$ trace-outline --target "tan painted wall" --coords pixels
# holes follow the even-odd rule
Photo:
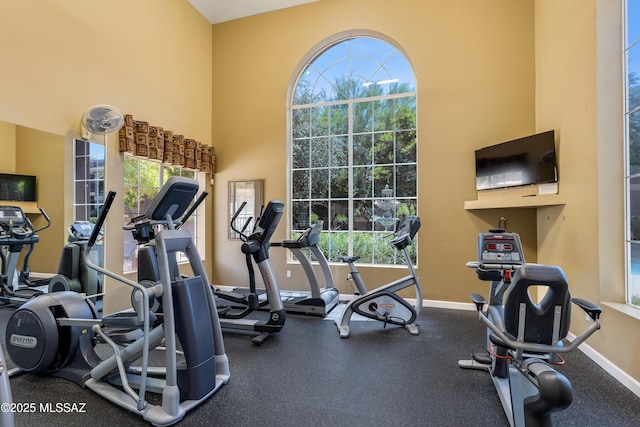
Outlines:
[[[0,121],[0,145],[2,148],[2,154],[0,157],[0,172],[5,173],[15,173],[15,137],[16,130],[14,124]]]
[[[625,300],[624,253],[624,230],[622,140],[623,134],[621,46],[622,32],[620,24],[622,0],[536,0],[536,129],[556,128],[558,137],[558,151],[561,189],[567,196],[566,206],[538,210],[538,256],[540,262],[557,264],[563,267],[570,281],[573,295],[589,299],[603,307],[602,330],[590,339],[588,344],[634,378],[640,379],[640,368],[635,360],[640,351],[640,311],[622,306]],[[580,314],[573,317],[573,332],[577,332],[587,324]]]
[[[136,117],[190,136],[207,144],[211,143],[212,44],[211,39],[212,26],[185,1],[113,0],[108,3],[79,0],[51,0],[37,3],[0,0],[0,63],[0,120],[49,132],[66,138],[61,151],[68,150],[73,137],[78,135],[80,117],[89,106],[105,103],[111,104]],[[122,157],[117,153],[116,140],[112,135],[108,143],[107,188],[122,193]],[[107,245],[115,250],[108,249],[107,267],[116,271],[122,271],[122,233],[109,234]],[[107,312],[128,305],[129,295],[114,286],[105,304]],[[65,169],[64,158],[55,154],[55,162],[41,164],[40,175],[48,168]],[[122,229],[122,218],[112,214],[106,226],[112,230]],[[67,207],[63,224],[71,222],[68,206],[72,203],[67,189],[63,205]],[[207,214],[210,218],[213,198],[207,202]],[[118,199],[113,209],[122,209],[122,200]],[[207,244],[206,257],[211,258],[211,244]]]
[[[228,180],[265,178],[265,199],[287,199],[287,91],[301,60],[317,44],[335,34],[354,29],[365,29],[385,34],[407,53],[416,73],[418,97],[419,212],[423,225],[420,234],[419,274],[426,299],[468,301],[469,293],[486,290],[472,271],[464,268],[465,261],[476,258],[476,234],[496,224],[502,215],[509,218],[509,227],[522,233],[530,260],[535,261],[535,210],[498,210],[487,212],[468,212],[463,210],[464,200],[475,199],[474,149],[534,132],[534,64],[533,1],[494,0],[478,2],[469,0],[446,1],[403,0],[392,3],[381,0],[322,1],[213,26],[213,140],[219,159],[215,200],[226,200]],[[228,285],[246,283],[246,273],[238,243],[227,240],[227,206],[221,202],[215,206],[214,240],[214,278],[217,283]],[[304,289],[304,274],[296,264],[287,265],[283,251],[273,249],[271,255],[281,287]],[[407,270],[388,268],[370,268],[363,271],[364,278],[371,288],[404,274]],[[353,292],[346,280],[347,270],[340,266],[333,268],[336,283],[343,292]],[[287,239],[284,220],[275,235],[274,240]],[[286,270],[292,270],[292,279],[286,279]]]
[[[619,17],[620,0],[452,1],[399,0],[392,5],[382,0],[328,0],[211,26],[184,1],[112,0],[109,5],[81,0],[53,0],[37,3],[0,0],[0,40],[10,41],[0,44],[0,120],[63,136],[64,152],[77,132],[79,117],[88,106],[108,102],[130,113],[218,146],[219,170],[208,210],[212,239],[207,246],[208,267],[219,284],[244,282],[245,273],[237,242],[227,241],[226,183],[232,179],[265,178],[266,199],[286,199],[286,95],[300,61],[314,46],[336,33],[359,28],[385,33],[407,53],[417,75],[419,104],[419,213],[423,220],[419,270],[426,298],[466,302],[468,293],[486,289],[463,264],[475,256],[475,235],[506,215],[510,228],[523,234],[528,260],[559,264],[568,272],[574,294],[602,302],[622,302],[622,193],[615,188],[621,167],[617,150],[620,130],[612,125],[621,94],[610,95],[608,73],[621,75],[615,68],[619,38],[607,34],[600,12]],[[473,149],[553,127],[558,132],[561,190],[567,197],[567,206],[541,209],[463,211],[463,201],[473,199]],[[637,320],[622,313],[605,304],[604,330],[589,343],[637,379],[640,374],[632,359],[640,352]],[[2,159],[2,168],[44,171],[64,167],[60,155],[40,146],[46,139],[29,132],[30,142],[22,147],[1,147],[15,154]],[[283,287],[299,286],[303,272],[295,265],[286,265],[283,253],[274,250],[273,262]],[[113,138],[109,139],[108,187],[121,191],[122,166]],[[393,269],[367,269],[363,276],[371,283],[384,282],[403,273]],[[48,163],[24,160],[27,149],[47,150]],[[60,192],[58,179],[41,188],[46,202]],[[334,268],[338,287],[348,292],[345,268]],[[119,250],[109,251],[108,267],[118,269],[121,262]],[[65,184],[63,222],[68,222],[69,187]],[[108,226],[118,230],[122,220],[114,215]],[[283,225],[274,238],[287,238]],[[291,281],[284,277],[286,270],[294,271]]]
[[[22,174],[33,175],[37,176],[37,192],[38,206],[44,209],[51,220],[52,226],[38,233],[40,239],[31,256],[29,262],[32,271],[44,273],[56,273],[58,266],[61,250],[66,240],[66,228],[64,220],[64,204],[60,203],[65,187],[63,168],[51,168],[52,164],[60,165],[64,163],[63,137],[48,132],[44,132],[21,126],[16,126],[16,172]],[[36,229],[44,227],[47,223],[41,214],[29,214]]]

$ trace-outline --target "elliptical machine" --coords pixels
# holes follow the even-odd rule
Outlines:
[[[67,291],[72,290],[92,297],[92,301],[97,304],[101,305],[101,299],[97,296],[102,294],[102,276],[96,271],[88,267],[84,261],[87,248],[87,244],[94,230],[94,224],[87,222],[74,222],[68,229],[69,236],[67,244],[63,248],[60,258],[57,274],[49,281],[48,292]],[[102,245],[96,245],[92,257],[92,263],[100,265],[100,260],[102,260]],[[97,309],[101,312],[101,306]]]
[[[491,281],[489,304],[485,315],[482,311],[486,301],[482,295],[472,294],[471,299],[476,306],[480,319],[486,326],[485,347],[472,355],[474,360],[462,360],[457,363],[462,368],[487,370],[490,374],[511,427],[524,427],[552,426],[551,413],[565,409],[572,403],[573,393],[570,381],[554,369],[553,365],[563,362],[560,353],[572,351],[600,328],[600,307],[583,299],[571,298],[566,277],[560,267],[531,264],[526,264],[519,236],[502,229],[493,229],[486,233],[480,233],[478,239],[478,262],[467,262],[467,267],[475,269],[480,280]],[[580,307],[593,322],[571,342],[566,339],[570,327],[571,301]],[[539,302],[534,301],[530,292],[530,287],[546,288],[546,292]]]
[[[88,257],[115,197],[114,191],[109,193],[88,244],[84,259],[88,266],[113,279],[132,287],[140,296],[134,309],[99,318],[91,301],[72,291],[61,291],[39,296],[27,302],[10,317],[6,330],[7,353],[21,371],[39,374],[50,374],[69,379],[92,390],[112,402],[139,415],[155,425],[168,426],[181,420],[185,413],[206,400],[230,379],[229,366],[213,294],[197,248],[189,232],[176,228],[179,222],[173,220],[183,214],[198,191],[197,180],[172,176],[161,189],[144,215],[161,229],[155,234],[155,247],[160,275],[159,284],[147,287],[93,264]],[[169,260],[179,253],[184,253],[194,274],[191,278],[173,280]],[[121,330],[125,328],[143,330],[143,336],[121,348],[108,333],[113,329]],[[113,349],[113,355],[102,360],[95,351],[96,335]],[[164,367],[149,367],[149,352],[155,349],[165,352]],[[163,307],[162,317],[158,319],[150,311],[150,300],[161,299]],[[159,404],[152,403],[145,398],[147,391],[161,395]],[[179,340],[185,363],[178,363],[177,354]],[[139,366],[131,366],[135,360],[140,360]]]
[[[245,231],[249,220],[242,229],[237,229],[234,224],[237,217],[247,203],[242,204],[231,219],[231,226],[240,236],[242,241],[241,250],[244,255],[249,276],[249,288],[235,288],[232,292],[215,288],[215,295],[218,299],[220,312],[221,323],[224,330],[257,332],[257,336],[252,339],[253,344],[260,345],[274,333],[280,332],[285,323],[285,311],[276,279],[269,257],[270,239],[278,225],[284,211],[284,203],[277,200],[271,200],[263,210],[252,233],[247,235]],[[269,320],[244,319],[248,315],[261,308],[269,308]],[[265,297],[257,292],[253,261],[257,265],[265,287]]]
[[[410,274],[405,277],[367,292],[367,289],[354,263],[361,257],[357,256],[342,256],[341,261],[349,265],[351,276],[356,285],[359,295],[348,303],[342,315],[340,322],[336,322],[341,338],[347,338],[351,335],[349,325],[351,317],[355,313],[371,319],[383,322],[385,327],[389,324],[401,326],[407,329],[411,335],[419,335],[419,325],[415,322],[420,313],[422,305],[422,293],[419,281],[408,250],[421,225],[419,217],[415,216],[408,216],[394,234],[388,243],[397,250],[402,252],[405,262]],[[415,290],[416,300],[414,306],[395,292],[412,286]]]
[[[36,229],[28,217],[20,207],[14,206],[0,206],[0,258],[2,265],[2,277],[0,287],[0,302],[7,304],[20,305],[32,298],[43,293],[41,290],[36,289],[37,283],[31,282],[30,277],[29,258],[39,240],[37,233],[49,227],[52,223],[43,208],[39,209],[47,223],[44,227]],[[22,269],[18,271],[18,263],[20,255],[26,246],[27,250],[24,255]]]
[[[10,404],[13,402],[11,389],[9,379],[9,372],[6,365],[3,351],[0,346],[0,402],[3,404],[9,403]],[[13,411],[9,410],[9,411],[2,410],[0,413],[0,426],[5,427],[14,427],[15,424]]]

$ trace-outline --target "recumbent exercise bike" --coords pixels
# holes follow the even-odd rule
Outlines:
[[[471,300],[476,306],[480,319],[486,326],[485,348],[473,354],[473,360],[462,360],[457,363],[462,368],[487,370],[490,374],[511,427],[525,427],[552,426],[551,413],[565,409],[572,403],[573,393],[571,384],[565,376],[555,370],[553,365],[563,362],[560,354],[572,351],[600,328],[600,307],[583,299],[571,298],[565,274],[560,267],[532,264],[526,264],[519,235],[502,229],[494,229],[486,233],[480,233],[478,239],[478,262],[467,262],[467,267],[475,269],[480,280],[491,281],[489,303],[486,313],[482,311],[486,301],[482,295],[472,293]],[[570,323],[572,301],[585,312],[593,322],[570,343],[567,339]],[[533,289],[540,291],[546,288],[546,292],[537,303],[532,299]]]

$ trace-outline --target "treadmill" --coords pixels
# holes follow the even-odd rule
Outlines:
[[[318,246],[323,225],[323,221],[319,221],[307,228],[296,240],[285,240],[281,243],[272,241],[271,246],[283,247],[289,249],[302,266],[308,281],[310,291],[279,290],[286,312],[325,316],[339,303],[339,292],[335,287],[327,259]],[[307,255],[305,248],[311,253],[319,265],[324,283],[324,287],[321,287],[311,261]]]

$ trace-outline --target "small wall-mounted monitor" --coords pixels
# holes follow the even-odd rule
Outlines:
[[[5,201],[21,201],[36,202],[36,176],[26,175],[21,175],[0,173],[0,202]]]
[[[476,190],[486,190],[556,182],[558,179],[556,159],[554,130],[553,130],[483,148],[475,151],[476,171]]]

